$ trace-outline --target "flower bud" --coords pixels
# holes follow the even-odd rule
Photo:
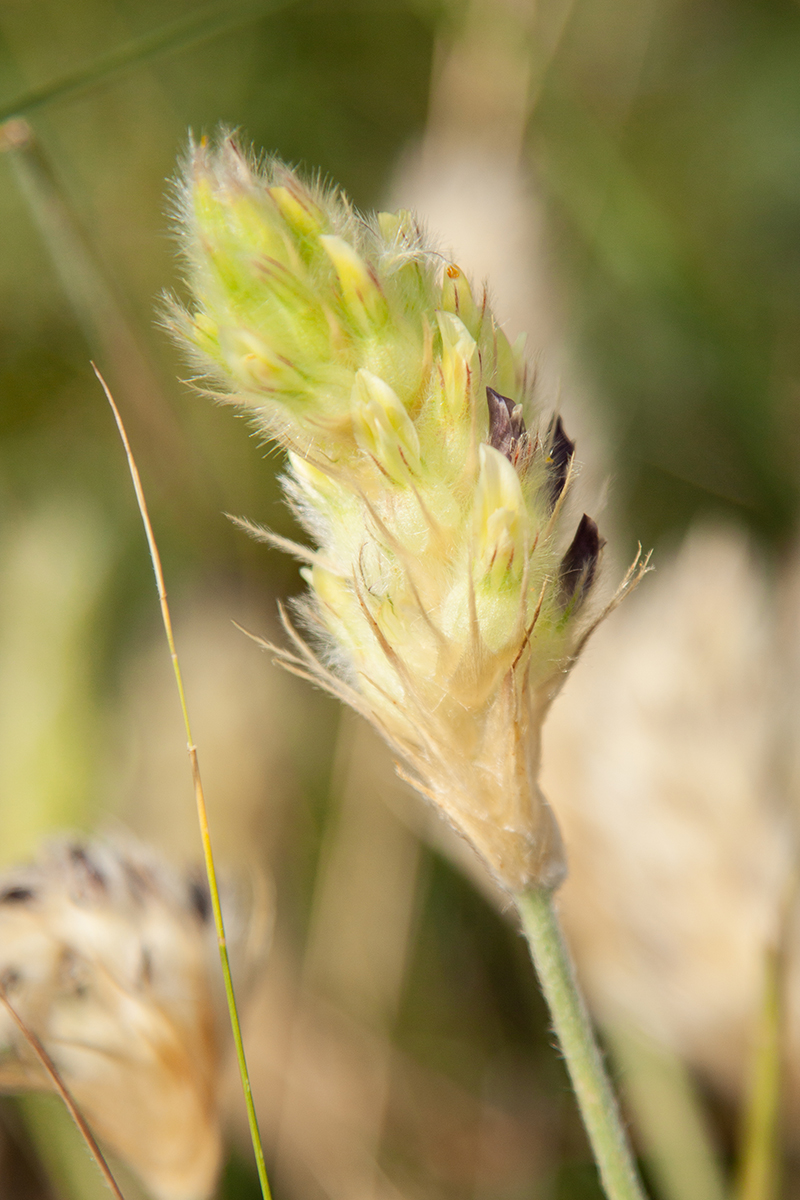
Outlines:
[[[324,214],[305,190],[300,188],[293,176],[289,178],[290,186],[273,186],[268,191],[284,219],[294,232],[308,238],[316,237],[324,231]]]
[[[441,362],[442,390],[446,410],[454,417],[463,421],[464,414],[468,411],[477,386],[478,359],[476,342],[462,321],[453,314],[439,311],[436,315],[442,342],[442,358]]]
[[[382,236],[387,244],[394,244],[399,249],[412,249],[419,236],[419,229],[412,214],[406,210],[399,210],[395,213],[381,212],[375,216]]]
[[[473,337],[478,337],[484,310],[476,305],[469,283],[462,271],[455,263],[449,263],[444,270],[441,306],[443,310],[456,316],[461,320]]]
[[[518,579],[523,567],[527,526],[527,512],[517,472],[506,456],[493,447],[484,444],[479,447],[480,469],[475,495],[476,531],[476,574],[496,590],[510,578]]]
[[[363,329],[370,330],[383,324],[387,316],[387,307],[376,278],[356,251],[341,236],[323,235],[318,239],[334,265],[341,289],[344,304],[354,321]]]
[[[401,402],[391,387],[372,373],[362,369],[357,372],[354,387],[354,420],[357,443],[379,463],[389,476],[397,482],[405,482],[410,473],[419,473],[419,441],[415,428]]]

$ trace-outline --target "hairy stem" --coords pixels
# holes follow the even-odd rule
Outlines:
[[[613,1091],[602,1061],[583,999],[581,995],[549,890],[536,889],[517,895],[516,901],[531,954],[553,1021],[606,1195],[609,1200],[645,1200],[645,1194],[641,1185]]]

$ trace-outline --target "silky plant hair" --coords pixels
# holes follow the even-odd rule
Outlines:
[[[210,1200],[221,1164],[222,1146],[218,1112],[219,1058],[213,978],[215,951],[206,883],[172,870],[154,852],[127,838],[124,842],[62,840],[44,847],[33,862],[0,873],[0,987],[14,1011],[45,1049],[95,1134],[132,1167],[155,1200]],[[8,1011],[0,1007],[0,1091],[47,1090],[50,1080]]]
[[[309,593],[294,606],[311,646],[283,613],[291,647],[277,650],[281,663],[339,696],[370,721],[402,759],[402,771],[476,848],[501,884],[509,890],[557,886],[565,870],[561,838],[538,784],[541,721],[600,613],[590,600],[603,541],[592,517],[568,518],[564,504],[573,474],[574,447],[558,417],[543,417],[534,409],[532,378],[520,341],[512,346],[493,315],[485,293],[476,294],[458,266],[432,249],[415,218],[407,212],[361,215],[339,189],[306,183],[278,160],[252,161],[229,135],[192,146],[178,193],[179,223],[191,301],[170,303],[170,321],[215,394],[244,407],[261,433],[287,451],[286,491],[294,511],[314,543],[311,549],[250,528],[300,558]],[[629,588],[644,567],[636,563],[614,600]]]

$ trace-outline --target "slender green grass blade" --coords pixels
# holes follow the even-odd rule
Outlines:
[[[632,1115],[634,1128],[658,1196],[663,1200],[725,1200],[728,1190],[722,1167],[715,1149],[706,1117],[688,1071],[677,1055],[631,1028],[617,1024],[605,1026],[604,1032],[613,1058],[616,1062],[628,1108]]]
[[[138,470],[121,417],[106,383],[95,366],[95,372],[112,410],[124,448],[151,558],[165,633],[173,668],[187,739],[187,745],[210,896],[232,1032],[247,1113],[248,1122],[263,1200],[271,1200],[271,1194],[247,1065],[243,1040],[231,972],[206,806],[196,747],[192,734],[185,691],[175,643],[162,566]]]

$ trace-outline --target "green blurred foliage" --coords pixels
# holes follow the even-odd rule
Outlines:
[[[162,290],[181,286],[168,217],[170,183],[192,128],[197,134],[226,122],[254,141],[339,178],[364,206],[375,202],[396,154],[424,123],[433,29],[405,4],[263,3],[259,5],[128,4],[99,1],[53,3],[9,3],[0,14],[0,105],[13,112],[15,96],[40,90],[30,117],[51,191],[63,212],[49,246],[41,234],[51,216],[47,198],[25,197],[9,154],[0,157],[0,217],[5,245],[0,266],[0,497],[5,521],[55,497],[55,504],[81,503],[104,514],[116,561],[90,647],[100,689],[113,688],[116,669],[129,647],[157,618],[142,537],[115,431],[89,364],[96,358],[125,413],[148,493],[174,598],[201,578],[223,578],[231,586],[268,593],[296,590],[299,576],[291,560],[259,550],[230,528],[223,512],[244,513],[285,531],[293,529],[270,468],[232,415],[195,398],[177,381],[188,371],[156,319]],[[177,33],[159,53],[138,59],[136,50],[151,31],[178,25]],[[134,61],[105,72],[107,59],[130,46]],[[206,32],[210,11],[219,27],[195,45],[187,22]],[[78,91],[62,90],[77,78]],[[50,84],[55,97],[41,102]]]
[[[647,544],[681,530],[694,515],[714,511],[744,522],[778,544],[795,533],[800,416],[798,404],[798,280],[800,144],[797,134],[799,113],[800,8],[792,3],[659,2],[609,5],[587,0],[576,5],[531,126],[533,151],[558,229],[561,261],[572,277],[571,334],[612,423],[622,504],[636,515],[635,533]]]

